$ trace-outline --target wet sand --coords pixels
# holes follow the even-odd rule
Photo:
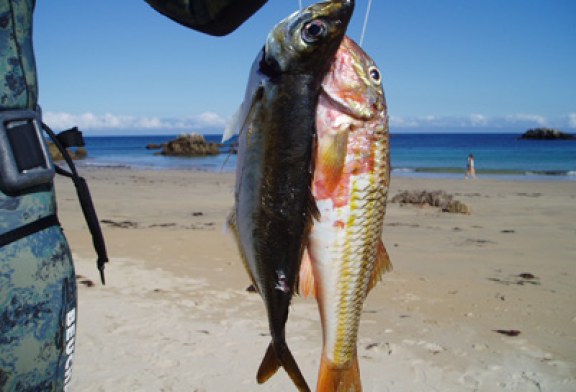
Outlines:
[[[368,297],[362,320],[358,346],[364,391],[491,391],[576,391],[576,182],[542,182],[483,180],[436,180],[393,177],[391,197],[401,190],[444,190],[471,207],[471,215],[443,213],[436,208],[394,204],[388,206],[383,239],[395,267]],[[79,277],[79,315],[73,386],[76,391],[295,391],[283,370],[260,387],[254,377],[269,341],[266,318],[260,297],[245,290],[249,284],[230,234],[225,232],[224,221],[233,201],[233,174],[186,171],[146,171],[98,168],[81,171],[89,182],[112,260],[106,268],[107,286],[100,285],[91,240],[71,183],[66,179],[57,179],[59,213],[74,256]],[[287,328],[287,341],[310,386],[314,389],[321,350],[321,330],[315,302],[295,297]]]

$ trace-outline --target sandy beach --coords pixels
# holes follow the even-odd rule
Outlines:
[[[362,320],[358,347],[364,392],[491,391],[576,391],[576,182],[540,182],[492,180],[442,180],[393,177],[391,196],[402,190],[444,190],[471,207],[471,215],[444,213],[435,208],[388,204],[383,237],[395,269],[369,294]],[[90,238],[71,182],[60,177],[56,183],[60,217],[75,259],[79,285],[79,319],[73,379],[74,391],[294,391],[293,385],[283,370],[262,386],[255,383],[256,372],[269,341],[265,311],[259,296],[246,291],[249,282],[230,234],[225,232],[225,219],[233,201],[234,174],[187,171],[147,171],[119,168],[81,170],[90,185],[111,258],[106,270],[107,286],[100,285]],[[310,387],[315,387],[321,347],[320,322],[315,302],[296,297],[287,326],[287,341]]]

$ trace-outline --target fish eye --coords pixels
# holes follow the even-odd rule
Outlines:
[[[381,75],[379,69],[374,66],[373,66],[369,68],[369,74],[371,79],[374,83],[379,84],[381,83]]]
[[[320,20],[315,20],[306,24],[303,29],[301,35],[303,40],[307,43],[314,43],[325,34],[326,30],[326,26],[324,22]]]

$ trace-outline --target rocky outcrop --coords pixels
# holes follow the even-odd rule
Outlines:
[[[78,147],[76,148],[72,148],[66,149],[73,160],[77,160],[86,158],[88,154],[86,149],[82,147]],[[64,160],[63,155],[53,142],[47,141],[49,152],[51,156],[53,161],[60,161]]]
[[[184,134],[179,136],[174,140],[168,142],[162,145],[162,150],[160,154],[168,156],[183,156],[187,157],[211,155],[216,155],[220,153],[219,144],[215,143],[208,143],[202,135],[194,133],[188,135]]]
[[[537,140],[576,140],[576,136],[568,133],[562,132],[558,130],[547,128],[537,128],[533,129],[530,129],[523,134],[520,138],[522,139]]]

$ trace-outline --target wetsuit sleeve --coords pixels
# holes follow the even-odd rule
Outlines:
[[[237,28],[265,4],[267,0],[144,0],[149,4],[157,11],[175,21],[185,26],[210,35],[219,36],[223,36],[229,34]]]
[[[57,207],[53,184],[49,181],[8,195],[0,186],[0,391],[66,391],[70,381],[75,346],[77,291],[73,261],[68,243],[56,219]],[[38,92],[35,61],[32,42],[32,25],[35,0],[0,0],[0,116],[4,129],[8,126],[13,137],[26,129],[17,121],[4,120],[12,113],[36,109]],[[31,150],[35,146],[29,138],[16,137],[22,151]],[[0,158],[8,149],[0,150]]]
[[[17,1],[2,1],[0,3],[0,110],[19,109],[36,109],[38,93],[35,60],[32,43],[32,15],[35,4],[35,0]]]

